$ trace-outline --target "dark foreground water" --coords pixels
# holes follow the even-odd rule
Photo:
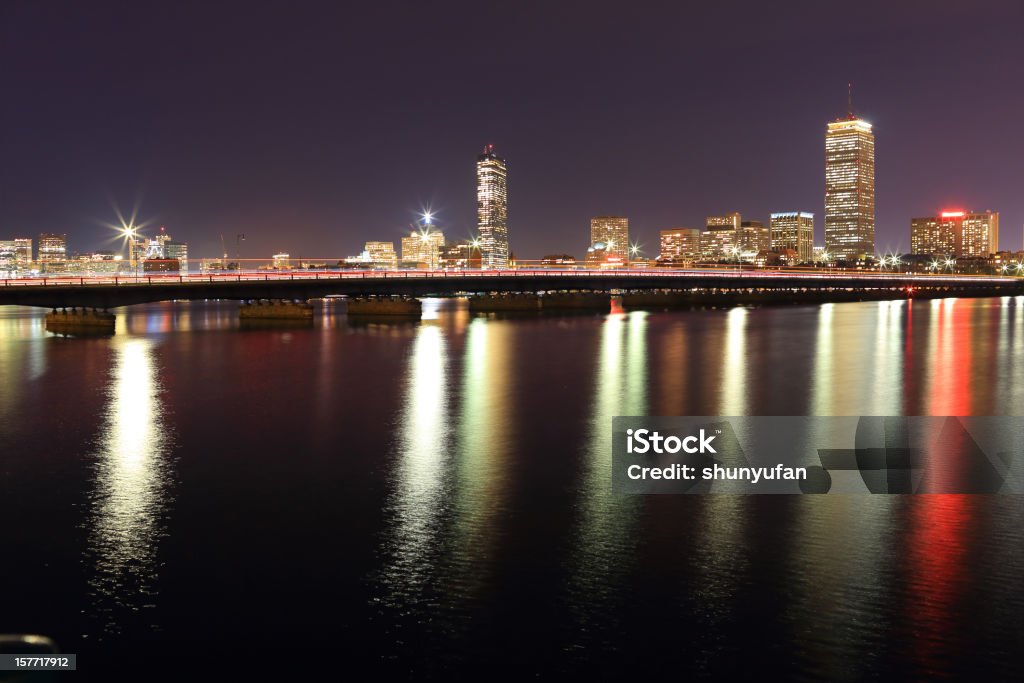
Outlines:
[[[254,680],[275,669],[283,680],[332,680],[370,664],[388,676],[470,674],[476,677],[632,672],[858,680],[948,675],[1013,679],[1024,674],[1024,507],[1019,496],[613,496],[610,491],[610,420],[614,415],[1024,415],[1024,297],[505,319],[472,318],[458,302],[429,303],[423,322],[354,325],[328,308],[312,328],[241,329],[232,304],[163,304],[120,310],[115,337],[70,340],[46,333],[40,310],[0,308],[0,513],[2,540],[0,632],[40,632],[79,655],[79,679],[150,680],[152,671],[217,669],[229,680]]]

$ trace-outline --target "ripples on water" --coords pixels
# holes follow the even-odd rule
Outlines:
[[[298,642],[397,673],[435,673],[486,662],[505,673],[646,670],[853,680],[976,673],[1005,678],[1020,673],[1024,607],[1022,507],[1018,496],[612,496],[610,489],[610,419],[616,415],[1021,415],[1024,408],[1024,298],[1002,298],[502,319],[470,316],[461,303],[428,301],[422,323],[352,324],[328,306],[313,326],[242,330],[229,304],[161,304],[120,311],[114,338],[62,339],[44,331],[40,312],[0,309],[0,432],[5,440],[3,518],[11,521],[4,581],[22,588],[10,599],[0,629],[48,632],[86,657],[117,651],[164,653],[183,643],[216,642],[241,654]]]

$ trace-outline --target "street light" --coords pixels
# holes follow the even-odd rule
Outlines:
[[[236,254],[237,270],[240,271],[242,270],[241,266],[240,251],[240,241],[244,241],[246,237],[244,233],[236,234]]]

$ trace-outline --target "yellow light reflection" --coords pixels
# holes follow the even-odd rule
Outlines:
[[[476,318],[469,325],[466,338],[461,402],[458,423],[458,446],[456,452],[455,513],[454,528],[457,546],[456,556],[490,558],[496,535],[496,518],[506,500],[509,458],[515,436],[510,429],[514,416],[515,407],[510,399],[512,331],[514,327],[507,322]],[[481,564],[465,563],[457,566],[461,574],[458,580],[463,592],[474,592],[486,578]]]
[[[834,315],[835,304],[827,303],[821,305],[818,311],[811,395],[811,408],[809,415],[822,416],[833,415],[832,407],[836,393],[839,389],[835,384],[835,375],[833,343]]]

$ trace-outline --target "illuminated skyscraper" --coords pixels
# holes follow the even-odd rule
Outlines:
[[[998,251],[999,233],[999,213],[990,211],[981,212],[945,211],[936,216],[913,218],[911,222],[911,253],[922,255],[965,257],[986,257]]]
[[[39,261],[43,262],[66,261],[66,235],[48,234],[40,234],[39,241]]]
[[[620,257],[625,264],[629,260],[629,225],[628,218],[616,216],[598,216],[591,219],[591,247],[600,243],[604,245],[607,254]]]
[[[788,249],[796,251],[800,262],[811,262],[814,258],[814,213],[802,212],[782,212],[772,213],[770,217],[771,249],[777,251]]]
[[[509,257],[507,167],[505,160],[496,155],[492,145],[487,145],[477,160],[477,192],[478,230],[480,237],[481,267],[485,269],[502,269],[508,267]]]
[[[874,256],[875,249],[875,143],[871,125],[855,116],[851,111],[848,117],[828,124],[825,145],[825,170],[826,182],[825,205],[825,235],[826,249],[837,259],[850,261],[865,256]]]

